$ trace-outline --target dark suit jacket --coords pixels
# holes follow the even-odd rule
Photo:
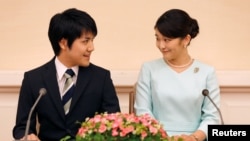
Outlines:
[[[79,122],[84,121],[86,117],[93,117],[96,112],[101,113],[106,112],[110,113],[115,112],[120,112],[120,108],[118,98],[116,94],[114,86],[110,75],[110,71],[100,67],[91,64],[87,67],[79,67],[79,70],[77,78],[76,87],[73,96],[70,111],[67,116],[65,116],[63,108],[59,91],[59,87],[57,81],[56,70],[54,61],[55,57],[50,61],[42,66],[27,72],[25,72],[20,91],[16,120],[16,124],[13,129],[13,136],[16,140],[24,136],[26,124],[30,109],[39,95],[39,89],[44,88],[48,91],[40,100],[34,111],[34,114],[32,115],[30,128],[29,133],[36,133],[36,115],[38,116],[38,120],[40,124],[39,134],[39,138],[43,141],[59,140],[67,135],[75,136],[80,126]]]

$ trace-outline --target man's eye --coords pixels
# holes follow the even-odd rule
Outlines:
[[[85,44],[89,42],[89,40],[84,40],[83,43]]]
[[[166,42],[168,42],[172,40],[168,38],[163,40]]]

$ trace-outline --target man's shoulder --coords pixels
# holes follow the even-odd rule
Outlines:
[[[47,70],[47,71],[52,69],[55,70],[55,65],[53,59],[39,66],[33,68],[25,72],[25,73],[29,73],[30,74],[42,72],[46,70]]]
[[[108,69],[101,66],[96,65],[92,63],[90,63],[89,68],[93,70],[103,72],[107,72],[111,70],[108,70]]]

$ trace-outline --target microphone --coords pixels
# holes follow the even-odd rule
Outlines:
[[[24,141],[29,141],[27,139],[30,126],[30,122],[31,116],[35,108],[41,97],[45,95],[47,92],[45,88],[41,88],[39,91],[39,95],[31,109],[29,113],[29,116],[28,117],[26,126],[25,131]]]
[[[205,88],[202,92],[203,96],[207,96],[208,98],[212,103],[215,107],[219,113],[222,125],[224,125],[224,123],[220,109],[218,107],[214,102],[209,95],[209,91],[206,89]]]

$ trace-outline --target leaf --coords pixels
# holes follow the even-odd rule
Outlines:
[[[61,141],[67,141],[71,139],[71,136],[66,136],[63,138],[59,140]]]

